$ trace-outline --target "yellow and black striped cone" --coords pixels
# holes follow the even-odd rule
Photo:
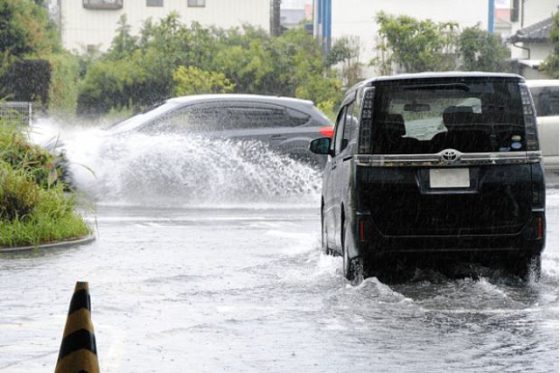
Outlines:
[[[77,282],[75,288],[70,305],[66,324],[61,345],[57,363],[55,373],[96,373],[100,372],[97,356],[96,344],[93,326],[91,319],[91,307],[89,291],[89,287],[87,282]]]

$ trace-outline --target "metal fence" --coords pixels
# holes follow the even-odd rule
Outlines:
[[[27,126],[31,124],[32,116],[32,102],[0,102],[0,119],[4,120],[9,122],[22,124]]]

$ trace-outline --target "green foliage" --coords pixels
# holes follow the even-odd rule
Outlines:
[[[0,180],[3,180],[0,184],[0,220],[8,221],[12,221],[16,219],[26,219],[31,211],[35,208],[39,198],[39,189],[32,179],[25,174],[21,169],[16,171],[6,162],[0,160]]]
[[[0,53],[6,53],[12,56],[17,57],[38,56],[61,50],[60,40],[55,25],[49,20],[47,10],[43,7],[30,0],[0,0]]]
[[[116,31],[116,35],[113,39],[110,52],[108,56],[109,59],[117,60],[119,59],[126,58],[129,56],[138,48],[137,43],[137,38],[133,37],[130,32],[131,26],[127,24],[127,19],[126,14],[122,14],[118,22],[118,26]]]
[[[64,184],[57,182],[57,170],[54,164],[54,157],[45,151],[26,142],[22,134],[14,127],[0,122],[0,246],[9,246],[32,245],[81,237],[88,234],[90,230],[82,218],[74,213],[75,201],[73,195],[64,192]]]
[[[376,66],[383,75],[390,75],[395,67],[405,72],[440,71],[456,70],[501,72],[508,70],[509,49],[503,44],[499,36],[480,29],[479,25],[466,28],[460,32],[457,24],[450,22],[437,23],[430,20],[419,20],[406,16],[392,16],[381,12],[376,16],[379,27],[380,43],[378,47],[379,56],[373,60],[371,64]]]
[[[206,92],[229,92],[294,96],[323,101],[330,100],[337,103],[340,98],[340,85],[328,66],[324,64],[321,50],[315,40],[303,30],[291,30],[278,37],[272,37],[262,30],[247,25],[242,29],[230,29],[206,28],[196,23],[186,26],[179,21],[178,14],[172,14],[158,22],[145,21],[138,37],[132,37],[124,19],[120,21],[118,30],[110,51],[104,56],[90,65],[80,89],[78,100],[78,110],[79,114],[96,115],[129,108],[137,110],[150,106],[173,95]]]
[[[553,18],[553,24],[550,36],[551,41],[554,45],[553,50],[541,65],[540,70],[544,72],[551,77],[555,79],[559,79],[559,14],[557,11]]]
[[[430,20],[419,20],[406,16],[392,16],[381,12],[376,15],[379,26],[379,34],[381,38],[381,50],[382,56],[371,62],[382,65],[381,70],[385,72],[390,71],[393,63],[406,72],[439,71],[449,70],[455,68],[455,57],[453,48],[456,43],[456,34],[457,24],[452,22],[436,23]]]
[[[55,110],[59,114],[67,115],[75,113],[78,94],[78,89],[80,69],[80,65],[79,58],[67,52],[62,52],[58,54],[50,54],[47,58],[52,68],[51,79],[48,95],[49,99],[49,107]]]
[[[16,60],[6,72],[0,81],[4,87],[11,93],[13,99],[17,101],[40,101],[43,107],[46,108],[48,104],[49,88],[51,80],[51,66],[49,61],[41,59],[26,59],[24,60]]]
[[[54,23],[49,19],[47,10],[42,1],[24,0],[0,0],[0,95],[16,100],[31,101],[40,101],[44,110],[48,106],[50,101],[56,105],[61,101],[61,95],[56,96],[56,92],[60,90],[62,75],[68,72],[60,63],[60,58],[52,57],[63,53],[59,34]],[[50,87],[52,76],[56,78],[54,82],[55,87]],[[49,100],[49,92],[54,93],[54,100]],[[67,102],[64,106],[70,106]],[[56,64],[53,68],[52,63]]]
[[[15,126],[0,123],[0,159],[14,169],[20,170],[36,184],[43,188],[47,189],[60,180],[63,170],[57,168],[57,159],[51,154],[36,146],[29,143],[22,134]]]
[[[227,79],[223,73],[205,71],[194,66],[184,67],[186,66],[181,66],[176,69],[173,75],[173,79],[175,84],[175,95],[180,96],[196,94],[213,93],[228,93],[233,91],[235,85]]]
[[[510,55],[510,51],[502,42],[499,36],[480,29],[479,25],[464,29],[459,38],[458,46],[462,57],[463,64],[462,69],[468,71],[477,71],[500,72],[508,70],[507,60]]]
[[[359,62],[360,50],[359,38],[345,37],[341,37],[334,42],[328,55],[327,54],[326,62],[328,66],[340,65],[340,76],[345,87],[350,87],[362,80],[361,73],[362,64]]]

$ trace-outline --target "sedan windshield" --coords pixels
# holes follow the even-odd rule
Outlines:
[[[158,118],[179,107],[182,104],[172,101],[168,101],[160,106],[159,106],[152,110],[142,113],[138,114],[127,119],[115,125],[112,129],[117,132],[125,132],[131,130],[138,129],[143,126],[155,121]]]

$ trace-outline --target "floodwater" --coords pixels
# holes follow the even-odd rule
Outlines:
[[[318,207],[320,180],[316,172],[250,145],[248,149],[232,144],[202,144],[174,138],[144,138],[103,140],[93,129],[70,136],[67,148],[80,187],[90,202],[86,212],[98,236],[93,244],[64,249],[0,256],[0,372],[40,372],[54,369],[74,282],[89,281],[101,372],[355,372],[558,372],[558,195],[556,188],[547,190],[548,234],[541,281],[524,283],[493,270],[480,268],[481,278],[447,279],[435,270],[418,272],[413,280],[390,286],[373,277],[354,287],[341,275],[342,258],[323,255],[320,250],[320,227]]]

